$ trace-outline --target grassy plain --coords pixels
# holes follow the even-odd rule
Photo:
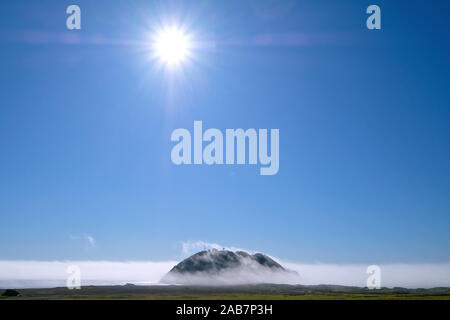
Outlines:
[[[313,286],[260,284],[258,285],[226,286],[219,287],[215,286],[210,287],[204,286],[140,286],[136,285],[114,286],[87,286],[77,290],[70,290],[65,287],[36,289],[18,289],[20,296],[16,297],[0,297],[4,299],[19,299],[23,300],[32,299],[76,299],[99,300],[107,299],[160,300],[198,299],[203,300],[450,300],[450,288],[413,289],[397,288],[383,288],[376,290],[370,290],[366,288],[323,285]]]

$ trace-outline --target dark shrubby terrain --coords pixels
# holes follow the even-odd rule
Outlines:
[[[376,290],[370,290],[366,288],[328,285],[309,286],[297,285],[281,285],[267,284],[213,287],[203,286],[140,286],[127,284],[123,286],[87,286],[77,290],[70,290],[66,288],[36,289],[21,289],[19,297],[1,297],[5,299],[157,299],[240,299],[244,300],[261,299],[313,299],[317,300],[328,299],[415,299],[441,299],[450,300],[450,288],[444,287],[440,288],[422,289],[390,288],[383,288]]]

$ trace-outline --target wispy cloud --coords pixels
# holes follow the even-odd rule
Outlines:
[[[93,237],[89,235],[85,235],[85,239],[88,241],[91,246],[95,246],[96,242],[94,238],[95,237]]]
[[[253,251],[235,247],[223,246],[219,244],[207,242],[199,240],[197,241],[192,241],[182,242],[182,257],[186,257],[198,252],[202,250],[207,250],[218,249],[216,250],[224,249],[232,251],[245,251],[250,253],[253,252]]]
[[[85,240],[90,246],[94,246],[96,245],[96,241],[94,237],[88,234],[86,234],[82,236],[75,235],[71,235],[69,236],[70,240]]]

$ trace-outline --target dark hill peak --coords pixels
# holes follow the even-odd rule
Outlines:
[[[250,254],[244,251],[236,251],[212,249],[201,251],[185,259],[173,267],[167,275],[162,278],[161,282],[166,283],[190,284],[203,283],[218,283],[222,284],[233,283],[249,283],[270,281],[273,275],[286,275],[286,274],[298,276],[297,273],[287,270],[277,262],[268,256],[262,253]]]
[[[253,263],[257,266],[273,269],[284,270],[282,266],[266,255],[259,253],[252,255],[244,251],[240,251],[232,252],[234,251],[213,249],[199,252],[182,261],[173,268],[170,272],[187,273],[207,272],[212,273],[219,272],[223,270],[227,270],[244,266],[250,267]]]

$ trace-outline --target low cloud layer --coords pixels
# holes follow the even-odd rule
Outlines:
[[[262,283],[285,284],[300,284],[301,282],[298,274],[291,272],[272,271],[259,267],[255,267],[251,269],[238,268],[214,274],[204,272],[196,274],[169,274],[164,277],[161,282],[163,284],[199,285],[209,285],[213,286],[228,285],[255,284]]]
[[[81,281],[82,285],[122,285],[127,283],[146,284],[157,284],[162,277],[178,262],[174,261],[154,262],[148,262],[132,261],[128,262],[108,261],[7,261],[0,261],[0,288],[28,288],[65,286],[68,275],[67,268],[72,265],[78,266],[81,271]]]
[[[174,261],[154,262],[76,261],[0,261],[0,288],[48,287],[65,286],[68,274],[66,272],[68,266],[77,265],[81,268],[82,285],[107,285],[131,283],[140,284],[158,284],[160,279],[178,262]],[[366,273],[367,265],[347,264],[308,264],[285,262],[278,260],[284,267],[298,272],[299,277],[292,277],[284,275],[259,273],[224,274],[225,279],[231,276],[235,277],[237,283],[261,281],[264,282],[311,285],[318,284],[332,284],[364,287],[368,276]],[[387,287],[401,286],[409,288],[446,286],[450,288],[450,263],[441,263],[439,264],[390,264],[380,265],[381,271],[381,285]],[[197,279],[202,283],[203,279]]]
[[[450,287],[450,263],[422,264],[410,264],[399,263],[395,264],[383,264],[379,265],[381,272],[381,286],[388,287],[423,288],[440,287]],[[307,285],[324,284],[329,284],[364,287],[369,276],[366,272],[368,265],[356,264],[311,264],[285,263],[279,262],[286,267],[299,273],[301,280],[301,284]]]
[[[122,285],[127,283],[142,284],[161,284],[160,280],[180,261],[46,261],[14,260],[0,260],[0,288],[28,288],[65,286],[68,277],[67,268],[72,265],[78,266],[81,271],[81,280],[82,286],[91,285]],[[260,268],[235,270],[224,272],[212,279],[208,275],[188,277],[188,282],[199,284],[210,284],[213,279],[217,284],[268,283],[293,284],[311,285],[326,284],[365,287],[368,276],[366,272],[368,265],[360,264],[336,264],[288,262],[270,256],[287,269],[298,273],[273,272]],[[381,286],[388,287],[422,288],[439,287],[450,287],[450,262],[446,263],[406,263],[384,264],[379,265],[381,270]],[[182,243],[182,259],[202,250],[223,249],[234,251],[245,251],[251,253],[256,253],[252,250],[223,246],[219,244],[200,241]],[[177,279],[172,279],[171,283],[177,283]]]

